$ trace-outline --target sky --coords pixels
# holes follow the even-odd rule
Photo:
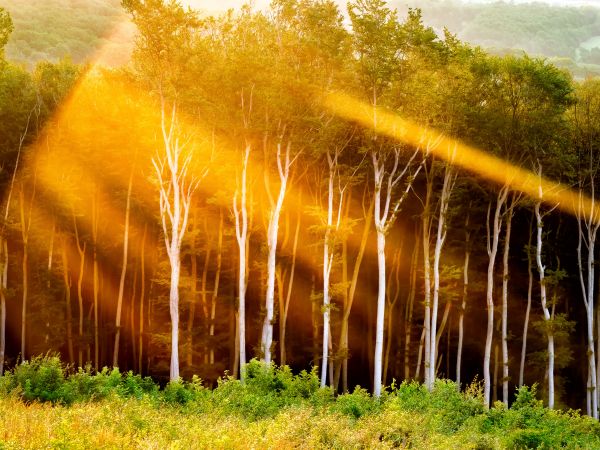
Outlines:
[[[180,0],[184,5],[188,5],[195,9],[203,10],[207,12],[218,11],[224,11],[230,8],[238,8],[243,4],[247,2],[246,0]],[[531,3],[535,1],[546,3],[558,6],[583,6],[587,5],[600,7],[600,0],[504,0],[508,3]],[[417,0],[408,1],[404,0],[391,0],[390,3],[402,5],[405,4],[418,5],[419,1]],[[269,4],[270,0],[254,0],[253,2],[256,8],[264,8]],[[466,3],[492,3],[499,0],[462,0]],[[345,6],[347,0],[334,0],[340,5]],[[440,0],[442,3],[444,0]]]

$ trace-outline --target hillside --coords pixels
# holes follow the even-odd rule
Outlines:
[[[21,0],[4,0],[1,5],[10,12],[14,25],[14,31],[6,48],[6,57],[10,60],[32,65],[41,60],[55,61],[69,55],[75,63],[81,63],[93,57],[99,49],[104,48],[112,56],[104,61],[111,65],[120,65],[128,59],[132,43],[133,29],[120,5],[120,0],[34,0],[25,2]],[[125,24],[126,28],[121,27]]]
[[[566,67],[578,75],[582,76],[589,72],[600,74],[600,8],[589,6],[579,6],[562,7],[539,2],[531,3],[496,2],[492,3],[421,0],[410,2],[401,0],[392,3],[402,15],[409,7],[417,7],[422,9],[424,21],[440,32],[445,28],[454,33],[461,39],[475,45],[479,45],[489,51],[500,54],[525,52],[531,55],[552,58],[557,65]]]
[[[524,51],[532,55],[557,58],[557,63],[581,74],[585,69],[600,72],[600,9],[589,6],[561,7],[542,3],[466,2],[439,0],[396,0],[390,4],[403,16],[409,7],[422,9],[425,22],[440,32],[445,27],[466,41],[498,53],[517,52]],[[115,66],[126,62],[131,50],[134,30],[120,6],[120,0],[32,0],[25,2],[21,0],[4,0],[1,5],[8,10],[13,18],[15,29],[6,49],[8,59],[32,65],[41,60],[57,60],[69,54],[75,63],[82,62],[94,57],[98,49],[103,49],[104,63]],[[210,13],[232,7],[238,2],[230,0],[225,2],[189,0],[182,2]],[[254,2],[258,7],[266,2]],[[338,0],[340,6],[346,2]]]

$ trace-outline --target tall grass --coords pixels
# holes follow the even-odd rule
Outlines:
[[[536,397],[535,388],[520,388],[510,410],[499,403],[488,411],[484,410],[480,388],[476,383],[461,393],[453,382],[439,380],[431,393],[418,383],[406,383],[388,388],[379,400],[373,399],[366,390],[358,388],[352,393],[336,396],[327,388],[321,389],[316,371],[293,374],[288,367],[266,367],[253,360],[247,367],[248,378],[245,384],[230,378],[223,378],[214,390],[205,388],[199,379],[170,383],[161,390],[151,379],[128,373],[122,374],[116,369],[93,372],[89,369],[69,370],[57,357],[47,356],[20,365],[0,379],[0,448],[292,448],[526,448],[600,448],[600,424],[575,412],[549,411]]]

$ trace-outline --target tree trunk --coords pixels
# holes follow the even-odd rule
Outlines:
[[[132,166],[129,179],[127,194],[125,215],[124,238],[123,247],[122,268],[120,277],[119,290],[117,299],[117,303],[115,324],[116,330],[113,351],[113,367],[118,367],[121,326],[121,318],[124,289],[125,279],[127,267],[128,250],[129,230],[130,211],[131,195],[134,171]]]
[[[582,193],[580,188],[579,196],[578,231],[578,244],[577,249],[579,277],[582,290],[583,299],[586,310],[587,351],[589,378],[588,395],[591,399],[590,406],[592,418],[598,419],[598,408],[597,369],[595,342],[594,340],[595,278],[595,243],[600,220],[594,215],[594,211],[590,212],[590,216],[585,216],[582,210]],[[582,246],[584,239],[587,250],[587,257],[586,266],[587,278],[584,282]],[[592,182],[592,205],[594,205],[594,188]],[[583,222],[585,226],[586,236],[582,227]]]
[[[66,314],[66,320],[67,342],[69,360],[70,364],[74,364],[74,356],[72,330],[72,318],[71,295],[70,288],[71,290],[71,282],[69,274],[67,251],[67,238],[63,236],[62,249],[63,277],[65,288]]]
[[[145,289],[145,247],[147,232],[147,224],[145,221],[140,251],[140,262],[141,266],[140,268],[141,272],[140,295],[139,318],[139,341],[138,345],[139,349],[138,356],[138,366],[139,374],[143,375],[143,367],[142,360],[143,362],[144,340],[144,311]]]
[[[513,212],[516,201],[515,193],[513,195],[510,206],[506,209],[506,225],[503,255],[502,301],[502,322],[501,326],[502,352],[502,390],[503,394],[502,401],[508,408],[509,396],[508,384],[509,380],[508,341],[508,332],[507,328],[508,320],[508,292],[509,270],[509,260],[510,242]]]
[[[190,369],[193,365],[194,344],[193,340],[195,316],[198,290],[197,285],[198,272],[197,263],[196,234],[192,232],[192,236],[190,244],[190,275],[191,279],[189,316],[187,324],[186,343],[185,347],[186,351],[186,365]],[[191,225],[195,231],[198,223],[197,210],[195,207],[193,214],[193,219]]]
[[[26,358],[26,346],[27,314],[28,292],[28,280],[29,276],[28,257],[28,240],[29,230],[31,223],[31,210],[32,206],[30,206],[27,223],[26,224],[25,211],[25,200],[23,191],[24,187],[22,185],[19,192],[20,202],[20,207],[21,227],[23,251],[22,266],[23,288],[22,297],[21,346],[21,358],[24,362]]]
[[[542,253],[542,232],[543,228],[542,219],[542,215],[540,211],[543,194],[542,188],[540,183],[538,201],[535,205],[535,212],[537,225],[536,254],[536,260],[540,284],[540,296],[544,319],[546,327],[547,339],[548,364],[547,368],[548,374],[548,409],[554,409],[554,338],[552,328],[552,322],[549,310],[547,304],[547,298],[545,276],[545,267],[542,263],[541,257]],[[540,170],[540,178],[541,176],[541,168]]]
[[[93,298],[94,320],[94,366],[97,371],[99,368],[99,316],[98,312],[99,302],[99,283],[98,266],[97,243],[98,235],[99,213],[99,209],[97,191],[97,187],[94,185],[94,193],[92,199],[92,238],[93,250],[92,254],[93,260]]]
[[[214,344],[215,328],[216,308],[221,274],[222,258],[223,227],[223,212],[220,208],[220,215],[217,248],[217,264],[213,290],[211,300],[210,325],[209,329],[210,349],[209,364],[214,365],[214,350],[215,342]]]
[[[532,301],[533,276],[532,245],[532,227],[534,218],[533,213],[530,221],[529,238],[527,248],[528,276],[527,304],[523,329],[523,333],[521,355],[519,377],[519,387],[523,386],[524,382],[524,376],[526,353],[529,321]]]
[[[294,238],[292,253],[292,262],[290,272],[290,277],[281,320],[281,324],[282,324],[280,336],[280,360],[281,365],[285,365],[287,361],[286,350],[286,329],[287,319],[295,274],[297,250],[301,220],[301,216],[300,209],[298,209],[298,213]],[[298,199],[301,205],[301,195]]]
[[[410,349],[412,329],[412,325],[414,306],[414,302],[416,294],[417,274],[418,258],[419,254],[420,232],[420,227],[416,227],[413,251],[411,258],[410,269],[410,283],[405,322],[404,362],[404,379],[406,380],[410,379]]]
[[[385,329],[386,337],[386,342],[383,366],[383,384],[385,387],[387,380],[387,376],[389,364],[393,333],[394,315],[394,310],[400,294],[400,267],[404,240],[402,236],[394,257],[389,275],[387,284],[388,286],[387,300],[388,304],[388,316],[387,325]],[[392,275],[394,275],[394,291],[393,298],[388,288],[391,287]]]
[[[470,215],[468,211],[465,223],[465,256],[463,268],[463,293],[460,312],[459,313],[458,339],[456,365],[456,383],[460,390],[461,380],[462,351],[463,347],[464,323],[464,317],[466,310],[468,295],[468,287],[469,283],[468,272],[470,257],[471,246],[469,224]],[[472,202],[469,205],[469,210],[470,212]]]
[[[488,206],[488,211],[486,219],[487,235],[487,251],[489,260],[488,264],[486,297],[487,311],[487,329],[483,368],[484,374],[484,404],[487,409],[490,405],[490,390],[491,386],[490,369],[490,364],[494,322],[494,303],[493,299],[494,273],[495,262],[498,246],[499,237],[501,230],[501,212],[507,197],[508,191],[508,186],[504,185],[497,194],[495,213],[493,219],[493,230],[491,236],[489,222],[490,217],[491,203]]]
[[[442,189],[440,195],[439,209],[435,249],[434,250],[433,273],[433,303],[431,309],[431,319],[429,363],[429,373],[428,377],[429,385],[429,389],[432,390],[436,378],[435,365],[437,358],[437,345],[438,341],[437,334],[437,320],[439,300],[440,278],[440,263],[441,253],[446,237],[446,218],[450,199],[456,177],[453,169],[451,165],[447,164],[445,169]]]
[[[246,347],[245,334],[245,300],[247,284],[247,270],[246,266],[247,262],[248,221],[247,200],[247,174],[248,160],[251,149],[250,145],[246,144],[243,160],[241,178],[241,186],[236,189],[233,200],[233,205],[235,220],[236,239],[238,244],[239,256],[238,279],[238,312],[237,317],[238,321],[237,328],[238,333],[237,342],[239,357],[240,381],[245,382]],[[240,206],[239,211],[237,200],[238,190],[240,190]],[[234,370],[233,376],[238,375]]]
[[[431,213],[431,203],[433,191],[433,176],[431,172],[426,172],[427,183],[426,184],[426,198],[422,218],[422,228],[423,232],[422,237],[424,270],[423,274],[424,282],[424,321],[423,325],[424,331],[424,349],[425,353],[424,362],[424,383],[428,390],[431,390],[433,386],[433,380],[430,379],[431,372],[430,368],[431,360],[430,352],[431,348],[431,275],[430,246],[430,240],[432,220]]]
[[[342,388],[343,392],[348,392],[347,375],[347,368],[349,352],[348,345],[348,341],[349,319],[356,292],[361,265],[371,228],[371,222],[370,218],[373,213],[375,202],[374,204],[374,196],[369,203],[368,211],[364,215],[365,219],[365,223],[362,234],[358,252],[354,264],[353,272],[348,293],[348,299],[342,317],[341,323],[340,338],[338,347],[341,359],[340,364],[336,370],[341,371],[342,379]],[[335,379],[340,375],[334,375]]]
[[[280,181],[280,187],[278,196],[276,202],[271,199],[271,208],[268,226],[267,237],[268,254],[267,267],[267,284],[265,304],[266,315],[264,320],[262,333],[261,346],[262,360],[267,364],[271,363],[272,355],[274,299],[275,280],[276,258],[279,224],[279,220],[283,203],[285,197],[290,166],[294,162],[290,160],[290,151],[291,143],[288,142],[285,152],[285,159],[283,164],[281,160],[281,143],[277,143],[277,163]],[[267,190],[269,190],[268,179],[266,182]]]

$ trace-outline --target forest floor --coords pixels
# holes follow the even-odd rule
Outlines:
[[[536,396],[536,389],[524,387],[517,392],[509,409],[499,402],[488,410],[484,408],[480,385],[474,383],[460,392],[452,381],[438,380],[430,393],[421,383],[411,382],[387,388],[379,399],[374,399],[365,389],[357,388],[351,393],[335,396],[330,388],[319,388],[319,380],[315,370],[294,375],[288,368],[266,367],[255,361],[246,366],[247,378],[245,384],[231,378],[223,378],[215,389],[205,388],[196,376],[191,382],[171,382],[161,389],[151,378],[107,369],[96,373],[89,370],[70,371],[56,357],[43,357],[21,364],[0,378],[0,449],[34,449],[51,448],[70,449],[107,448],[178,449],[316,449],[391,448],[444,449],[565,448],[600,449],[600,423],[573,411],[548,410]]]

